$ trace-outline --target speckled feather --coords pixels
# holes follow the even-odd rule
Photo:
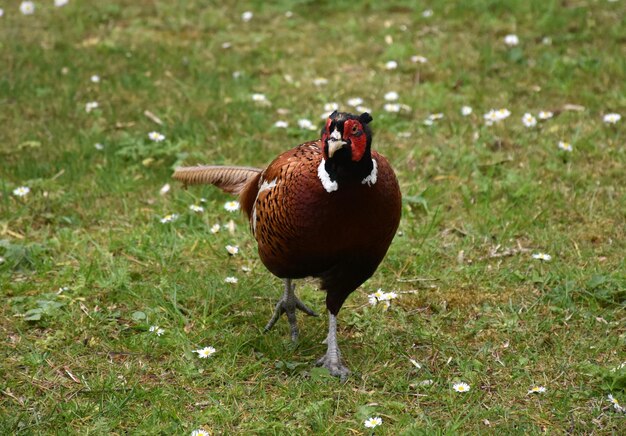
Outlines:
[[[369,184],[358,178],[343,180],[336,191],[326,192],[318,175],[318,168],[323,158],[322,140],[302,144],[280,155],[262,171],[245,167],[197,167],[179,168],[174,177],[186,183],[212,183],[229,193],[239,193],[242,209],[249,218],[251,229],[257,241],[259,255],[265,266],[277,277],[294,279],[312,276],[321,279],[321,288],[327,292],[327,307],[331,313],[337,314],[348,295],[372,275],[384,257],[398,227],[401,210],[401,196],[395,174],[386,159],[375,151],[370,154],[377,163],[377,182]]]

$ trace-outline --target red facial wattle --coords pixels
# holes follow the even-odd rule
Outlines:
[[[343,136],[344,140],[350,141],[352,160],[356,162],[360,161],[366,151],[367,141],[367,137],[362,127],[361,123],[357,120],[350,119],[345,121],[343,132],[344,130]]]

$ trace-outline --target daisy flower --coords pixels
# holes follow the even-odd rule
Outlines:
[[[419,63],[423,64],[428,62],[428,60],[426,57],[418,55],[412,55],[410,59],[412,63]]]
[[[453,389],[457,392],[462,393],[468,392],[470,390],[470,386],[466,383],[462,382],[458,382],[453,385]]]
[[[274,123],[274,127],[279,128],[286,128],[288,127],[288,123],[287,121],[279,120]]]
[[[393,91],[389,91],[391,92],[387,92],[384,96],[384,99],[388,101],[394,101],[398,100],[399,96],[397,92]]]
[[[13,195],[19,197],[24,197],[30,192],[30,188],[26,186],[20,186],[22,187],[15,188],[13,191]]]
[[[493,123],[501,121],[509,117],[511,113],[508,109],[503,108],[498,110],[492,109],[483,116],[486,121],[487,125],[492,125]]]
[[[225,283],[233,284],[237,284],[238,283],[238,279],[235,277],[229,276],[224,279]]]
[[[353,97],[355,98],[350,98],[347,102],[348,105],[355,107],[360,105],[363,104],[363,99],[359,97]]]
[[[93,83],[99,83],[100,81],[100,76],[96,75],[93,75],[90,77],[90,81]]]
[[[35,10],[35,6],[33,2],[31,1],[23,1],[20,5],[19,9],[23,15],[29,15],[33,14]]]
[[[364,426],[367,428],[374,428],[381,425],[383,420],[379,417],[370,417],[364,421]]]
[[[336,110],[339,110],[339,104],[335,102],[324,103],[324,111],[328,112],[332,112]]]
[[[537,122],[536,118],[531,114],[526,112],[522,118],[522,122],[526,127],[530,128],[536,126]]]
[[[392,60],[387,62],[386,61],[385,68],[388,70],[393,70],[397,69],[398,65],[398,64],[396,61]]]
[[[536,253],[531,255],[535,259],[547,262],[550,261],[551,261],[552,257],[551,255],[544,253]]]
[[[472,107],[468,106],[462,106],[461,109],[461,114],[464,116],[469,116],[473,111]]]
[[[617,113],[608,113],[610,114],[605,114],[603,118],[603,121],[608,124],[615,124],[619,121],[621,120],[621,115]]]
[[[539,394],[544,393],[546,392],[546,388],[543,386],[533,386],[529,391],[528,389],[528,394]]]
[[[558,148],[561,150],[568,152],[572,152],[573,150],[573,148],[571,144],[567,142],[563,141],[559,141],[558,144]]]
[[[251,97],[253,101],[261,103],[266,102],[268,101],[267,97],[264,94],[260,93],[253,93]]]
[[[161,142],[165,140],[165,136],[159,132],[153,131],[148,134],[149,139],[155,142]]]
[[[69,2],[69,0],[54,0],[54,6],[57,7],[61,7],[67,5]]]
[[[242,13],[241,18],[244,22],[249,22],[253,17],[253,12],[249,11],[246,11]]]
[[[1,256],[0,257],[0,265],[4,263],[5,262],[5,258]]]
[[[171,187],[169,183],[167,183],[161,187],[160,192],[159,190],[160,195],[165,195],[170,191]]]
[[[626,412],[626,408],[623,407],[616,398],[614,398],[612,394],[609,394],[607,398],[608,398],[608,400],[613,406],[616,411],[621,412]]]
[[[388,103],[384,105],[383,108],[386,112],[395,113],[400,112],[401,108],[400,104],[396,103]]]
[[[194,212],[200,213],[204,212],[204,207],[197,205],[194,204],[189,206],[189,209]]]
[[[239,79],[237,78],[241,77],[242,73],[241,71],[233,71],[232,75],[233,79]]]
[[[241,267],[241,270],[247,273],[247,272],[251,272],[253,270],[249,267],[244,265],[244,266]]]
[[[317,130],[316,126],[308,119],[304,118],[298,120],[298,126],[302,129],[313,130]]]
[[[94,145],[95,149],[100,151],[104,149],[104,145],[101,143],[97,143],[95,144]]]
[[[93,101],[91,102],[87,102],[85,105],[85,110],[88,114],[89,113],[93,110],[98,108],[99,107],[99,103],[97,101]]]
[[[316,86],[323,86],[327,84],[328,84],[328,79],[321,77],[317,77],[313,79],[313,84]]]
[[[169,214],[164,217],[160,219],[160,222],[165,224],[173,222],[178,219],[178,214]]]
[[[210,433],[202,429],[197,429],[193,431],[192,430],[191,436],[210,436]]]
[[[443,113],[436,113],[434,114],[430,114],[427,118],[433,121],[439,120],[445,117]]]
[[[517,35],[513,34],[509,34],[504,37],[504,42],[507,46],[511,47],[516,46],[519,44],[519,39]]]
[[[209,346],[201,349],[195,350],[193,350],[193,352],[198,353],[198,357],[201,358],[207,358],[209,357],[216,352],[215,348],[211,346]]]
[[[554,116],[553,112],[549,111],[540,111],[538,114],[538,118],[541,120],[546,120],[551,118]]]
[[[428,118],[423,121],[423,125],[430,126],[434,125],[434,121],[431,119]]]
[[[0,16],[1,18],[4,14],[4,11],[1,7],[0,9]]]
[[[240,209],[240,205],[238,201],[230,201],[226,203],[225,202],[224,209],[230,212],[234,212]]]
[[[238,246],[234,246],[228,245],[225,247],[228,253],[232,256],[238,254],[239,250]]]
[[[363,112],[371,113],[372,111],[372,109],[368,107],[360,105],[359,105],[355,108],[358,112],[365,113]]]
[[[429,18],[433,16],[434,13],[433,10],[429,9],[422,11],[422,16],[425,18]]]
[[[232,45],[232,43],[230,42],[226,42],[222,43],[222,48],[225,49],[229,49]]]
[[[219,232],[221,228],[222,227],[218,224],[215,224],[211,227],[210,232],[213,234],[215,234]]]
[[[154,325],[149,328],[149,331],[154,333],[158,336],[162,336],[164,333],[165,332],[164,329],[159,327],[159,326]]]

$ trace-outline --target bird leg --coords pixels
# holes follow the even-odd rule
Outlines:
[[[292,341],[296,341],[299,335],[296,319],[296,308],[311,316],[319,316],[318,314],[309,308],[296,297],[295,292],[295,284],[292,284],[291,279],[284,279],[285,289],[283,295],[276,305],[272,317],[265,327],[266,332],[270,330],[283,313],[286,313],[288,321],[290,325]]]
[[[316,366],[321,366],[329,370],[330,374],[334,376],[339,377],[344,382],[350,373],[350,370],[342,363],[341,354],[337,342],[337,323],[336,316],[329,312],[329,329],[326,341],[327,345],[327,351],[325,355],[316,362]]]

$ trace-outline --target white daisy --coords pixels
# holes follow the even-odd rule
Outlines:
[[[509,110],[504,108],[499,110],[492,109],[483,116],[485,120],[487,125],[492,125],[493,123],[501,121],[507,118],[511,114]]]
[[[397,69],[398,65],[398,64],[396,61],[392,60],[387,62],[386,61],[385,68],[388,70],[393,70]]]
[[[98,108],[99,107],[99,103],[97,101],[93,101],[91,102],[87,102],[85,105],[85,110],[88,114],[89,113],[93,110]]]
[[[381,425],[383,420],[379,417],[370,417],[364,421],[364,426],[367,428],[374,428]]]
[[[25,197],[30,192],[30,188],[26,186],[20,186],[22,187],[15,188],[13,191],[13,195],[19,197]]]
[[[98,75],[93,75],[90,77],[90,81],[93,83],[99,83],[100,81],[100,76]]]
[[[169,214],[164,217],[160,219],[160,222],[165,224],[173,222],[178,219],[178,214]]]
[[[34,13],[35,9],[35,7],[34,2],[30,1],[23,1],[20,5],[20,10],[23,15],[30,15]]]
[[[104,145],[101,143],[97,143],[95,144],[94,145],[95,149],[100,151],[104,149]]]
[[[434,13],[433,10],[429,9],[422,11],[422,16],[425,18],[429,18],[433,16]]]
[[[350,98],[347,102],[348,105],[355,107],[360,105],[363,104],[363,99],[359,97],[353,97],[355,98]]]
[[[289,124],[288,123],[287,121],[279,120],[274,123],[274,127],[279,128],[287,128]]]
[[[434,121],[431,119],[428,118],[423,121],[423,125],[430,126],[434,125]]]
[[[472,107],[468,106],[462,106],[461,109],[461,114],[464,116],[469,116],[473,111]]]
[[[229,276],[224,279],[225,283],[233,284],[237,284],[238,283],[238,279],[235,277]]]
[[[253,270],[250,267],[246,266],[242,266],[241,269],[243,271],[247,273],[247,272],[251,272]]]
[[[210,232],[213,234],[215,234],[219,232],[221,228],[222,227],[218,224],[215,224],[211,227]]]
[[[154,333],[158,336],[162,336],[164,333],[165,332],[164,329],[163,329],[158,326],[154,325],[149,328],[149,331]]]
[[[268,101],[267,97],[264,94],[260,93],[253,93],[251,97],[253,101],[261,103],[266,102]]]
[[[304,118],[298,120],[298,126],[302,129],[313,130],[317,130],[317,127],[308,119]]]
[[[607,398],[608,398],[609,402],[613,405],[614,409],[619,412],[625,412],[626,410],[626,408],[623,407],[616,398],[614,398],[612,394],[609,394]]]
[[[546,392],[546,388],[543,386],[533,386],[529,391],[528,389],[528,394],[539,394],[544,393]]]
[[[243,73],[240,71],[233,71],[232,75],[233,79],[238,79]]]
[[[550,45],[552,44],[552,40],[551,38],[546,36],[547,37],[543,37],[541,42],[545,45]]]
[[[534,253],[536,254],[532,254],[532,258],[546,262],[551,261],[552,257],[551,255],[544,253]]]
[[[209,357],[216,352],[215,348],[211,346],[209,346],[201,349],[195,350],[193,350],[193,352],[198,353],[198,357],[201,358],[207,358]]]
[[[399,96],[397,92],[393,91],[389,91],[391,92],[387,92],[384,96],[384,99],[388,101],[394,101],[398,100]]]
[[[165,140],[165,136],[159,132],[153,131],[148,134],[149,139],[155,142],[161,142]]]
[[[573,150],[573,148],[571,144],[567,142],[563,141],[559,141],[558,144],[558,148],[561,150],[568,152],[572,152]]]
[[[327,112],[331,113],[334,111],[339,110],[339,104],[335,102],[324,103],[324,111]]]
[[[467,392],[470,390],[470,386],[466,383],[462,382],[458,382],[453,385],[453,389],[457,392],[458,392],[462,393]]]
[[[197,429],[193,431],[192,432],[190,436],[210,436],[210,433],[202,429]]]
[[[5,262],[5,258],[1,256],[0,257],[0,265],[4,263]]]
[[[445,117],[443,113],[436,113],[434,114],[430,114],[427,118],[433,121],[439,120]]]
[[[224,206],[224,209],[230,212],[234,212],[240,209],[240,205],[238,201],[228,201],[230,202],[226,202]]]
[[[537,122],[536,118],[531,114],[526,112],[522,118],[522,122],[526,127],[530,128],[536,126]]]
[[[428,62],[428,60],[426,57],[418,55],[414,55],[409,59],[414,63],[419,63],[423,64]]]
[[[395,113],[400,112],[401,108],[400,104],[396,103],[388,103],[383,106],[383,109],[387,112]]]
[[[244,22],[249,22],[253,17],[253,12],[249,11],[246,11],[242,13],[241,18]]]
[[[234,246],[228,245],[225,247],[229,255],[233,256],[239,253],[239,248],[238,246]]]
[[[69,2],[69,0],[54,0],[54,6],[57,7],[61,7],[67,5]]]
[[[205,211],[204,207],[197,205],[193,204],[189,206],[189,209],[194,212],[201,213]]]
[[[1,18],[4,14],[4,11],[1,7],[0,9],[0,16]]]
[[[546,120],[551,118],[554,116],[553,112],[549,111],[540,111],[538,114],[538,118],[541,120]]]
[[[513,34],[509,34],[504,37],[504,42],[506,45],[511,47],[516,46],[519,44],[519,39],[517,35]]]
[[[610,114],[605,114],[603,117],[603,121],[608,124],[614,124],[621,120],[621,115],[617,113],[608,113]]]
[[[159,190],[160,195],[165,195],[170,191],[171,187],[169,183],[167,183],[161,187],[160,192]]]
[[[316,86],[323,86],[327,84],[328,84],[328,79],[321,77],[317,77],[313,79],[313,84]]]
[[[359,112],[364,113],[366,113],[364,112],[371,113],[372,111],[372,109],[368,107],[361,105],[359,105],[354,108]]]
[[[293,12],[291,11],[286,11],[284,15],[285,15],[286,18],[290,18],[293,17]]]

